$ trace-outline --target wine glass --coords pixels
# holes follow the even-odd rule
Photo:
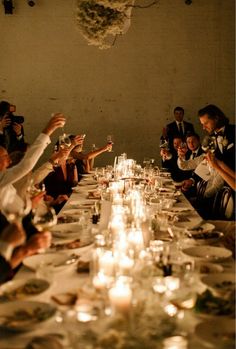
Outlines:
[[[39,232],[42,232],[50,230],[51,228],[57,224],[57,217],[54,208],[50,207],[47,205],[39,205],[35,211],[34,210],[33,218],[32,222]]]
[[[42,232],[50,230],[53,226],[55,226],[57,222],[57,218],[55,210],[47,205],[41,205],[37,207],[37,208],[34,212],[32,222],[39,232]],[[46,249],[42,248],[38,250],[38,253],[44,253]]]
[[[108,144],[111,145],[110,150],[109,148],[108,152],[113,152],[112,147],[112,146],[114,143],[114,139],[113,135],[107,135],[107,138],[106,139]]]
[[[169,150],[169,144],[167,140],[165,139],[161,139],[160,142],[159,146],[162,150],[163,149]]]
[[[69,136],[69,135],[64,132],[63,134],[59,136],[59,146],[60,148],[64,148],[65,149],[70,147],[72,142],[71,141],[70,137]]]
[[[205,136],[202,142],[202,148],[205,152],[209,151],[213,153],[215,152],[216,148],[216,141],[215,137],[213,137],[208,135],[206,136]]]

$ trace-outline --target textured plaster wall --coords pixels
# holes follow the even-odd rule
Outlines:
[[[234,120],[234,80],[235,76],[234,37],[234,0],[194,0],[191,6],[185,5],[184,0],[160,0],[158,5],[145,9],[133,9],[131,27],[125,35],[117,38],[115,46],[108,50],[102,50],[88,45],[77,29],[75,17],[76,1],[68,0],[36,0],[37,5],[31,9],[25,0],[15,0],[14,15],[5,15],[1,4],[0,11],[1,52],[0,57],[0,100],[8,100],[17,105],[17,114],[26,115],[25,130],[28,142],[32,142],[52,112],[63,111],[68,117],[68,125],[65,130],[71,133],[87,133],[86,146],[89,148],[93,142],[99,147],[105,143],[106,135],[112,133],[115,138],[114,153],[104,154],[95,164],[112,163],[114,155],[127,152],[129,157],[134,158],[141,162],[144,156],[159,158],[159,139],[163,125],[172,120],[172,109],[177,105],[184,106],[186,113],[186,119],[194,123],[197,131],[202,132],[197,117],[197,110],[208,103],[214,103],[221,107],[233,122]],[[146,0],[138,0],[136,4],[148,4]]]

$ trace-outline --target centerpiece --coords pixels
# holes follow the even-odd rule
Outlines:
[[[102,49],[111,47],[112,46],[117,35],[124,34],[128,29],[130,25],[131,13],[135,0],[78,0],[77,11],[77,24],[80,31],[89,44],[97,46]]]

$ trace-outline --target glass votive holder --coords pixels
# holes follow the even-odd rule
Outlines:
[[[77,321],[82,322],[88,322],[97,320],[98,316],[97,310],[96,309],[93,305],[93,304],[88,301],[84,300],[81,300],[76,304],[75,309],[76,313],[76,317]]]
[[[182,336],[171,336],[173,337],[169,337],[165,339],[164,338],[163,345],[163,349],[187,349],[188,347],[188,342],[186,338]]]
[[[165,282],[167,290],[172,292],[173,291],[177,290],[178,288],[179,290],[180,284],[180,279],[177,277],[172,276],[168,276],[166,277],[165,278]]]
[[[132,303],[132,291],[130,285],[129,278],[124,277],[126,278],[120,277],[116,282],[113,287],[109,290],[109,298],[112,310],[112,313],[117,313],[128,314],[130,311]]]
[[[53,284],[54,280],[55,267],[44,261],[41,261],[38,266],[37,270],[36,271],[36,278],[42,279],[47,281]]]
[[[155,292],[159,294],[160,295],[161,295],[165,293],[167,289],[165,281],[165,278],[161,276],[159,277],[155,277],[152,283],[152,287],[154,291]]]

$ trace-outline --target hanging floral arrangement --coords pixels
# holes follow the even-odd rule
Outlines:
[[[94,45],[100,48],[110,48],[114,40],[110,40],[111,36],[116,37],[116,35],[124,34],[128,29],[130,24],[131,12],[135,0],[78,0],[77,13],[77,24],[80,31],[90,45]]]

